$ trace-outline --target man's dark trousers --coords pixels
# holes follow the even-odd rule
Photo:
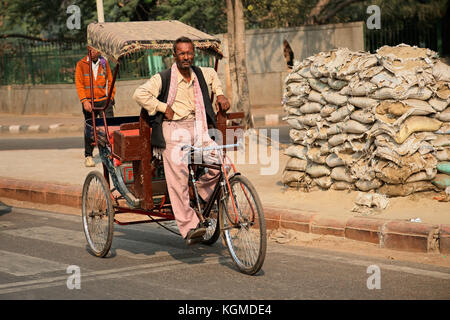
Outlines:
[[[92,157],[94,146],[91,145],[94,141],[94,140],[93,136],[87,136],[86,133],[86,129],[85,131],[84,141],[85,149],[85,157],[91,156]],[[114,117],[114,112],[113,108],[114,104],[114,100],[113,100],[105,111],[105,116],[108,117]],[[86,111],[82,106],[82,110],[84,115],[85,121],[91,119],[92,119],[92,113]],[[95,102],[94,104],[95,108],[100,108],[104,106],[106,102],[106,99],[105,101]],[[102,115],[101,111],[97,110],[94,111],[95,117],[97,117],[102,116]]]

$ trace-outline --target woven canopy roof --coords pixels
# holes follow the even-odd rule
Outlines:
[[[94,23],[89,24],[87,31],[87,41],[89,46],[112,58],[117,61],[122,56],[138,51],[147,49],[171,51],[175,40],[181,36],[185,36],[189,38],[194,42],[194,46],[198,49],[204,50],[221,58],[222,54],[220,51],[220,41],[212,36],[183,23],[175,20],[167,20],[165,21],[150,21],[128,22]]]

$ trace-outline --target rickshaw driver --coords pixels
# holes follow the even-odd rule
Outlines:
[[[195,212],[190,206],[188,179],[189,175],[187,163],[180,161],[183,154],[181,146],[185,144],[192,144],[195,133],[196,117],[200,112],[207,112],[202,116],[207,118],[208,124],[215,127],[214,111],[208,93],[209,86],[216,96],[216,104],[219,109],[226,111],[231,107],[228,100],[223,94],[221,83],[215,70],[211,68],[197,67],[193,66],[195,54],[193,41],[188,38],[182,37],[176,40],[173,47],[174,65],[170,68],[153,76],[147,82],[136,89],[133,98],[139,105],[147,110],[150,115],[154,115],[158,112],[164,113],[164,120],[162,124],[162,133],[166,146],[162,153],[167,185],[172,207],[180,233],[190,245],[201,240],[206,231],[205,227],[199,224],[199,220]],[[218,177],[218,171],[209,169],[207,173],[200,177],[197,184],[200,197],[206,202],[211,195]],[[182,136],[180,129],[190,133],[190,137]],[[161,92],[167,92],[163,97]]]

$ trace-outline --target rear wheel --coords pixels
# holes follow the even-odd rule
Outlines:
[[[110,249],[113,237],[114,217],[114,212],[111,194],[109,187],[103,175],[97,171],[93,171],[88,174],[85,180],[82,191],[82,219],[84,232],[89,246],[94,255],[101,257],[106,256]]]
[[[232,193],[227,195],[220,202],[220,226],[223,232],[223,237],[234,262],[240,270],[244,273],[252,275],[258,272],[261,268],[265,258],[267,242],[266,237],[266,227],[261,202],[255,189],[248,179],[240,175],[235,175],[229,181]]]

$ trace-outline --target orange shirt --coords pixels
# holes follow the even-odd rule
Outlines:
[[[89,69],[89,59],[87,55],[77,63],[75,74],[75,83],[78,95],[81,103],[82,103],[86,100],[91,98],[90,88]],[[93,77],[93,83],[94,101],[96,102],[103,101],[107,99],[107,93],[109,92],[109,88],[112,82],[112,76],[111,71],[109,65],[107,61],[106,61],[106,71],[105,71],[101,62],[98,68],[97,78]],[[115,92],[115,87],[112,92],[111,100],[112,98],[113,100]]]

